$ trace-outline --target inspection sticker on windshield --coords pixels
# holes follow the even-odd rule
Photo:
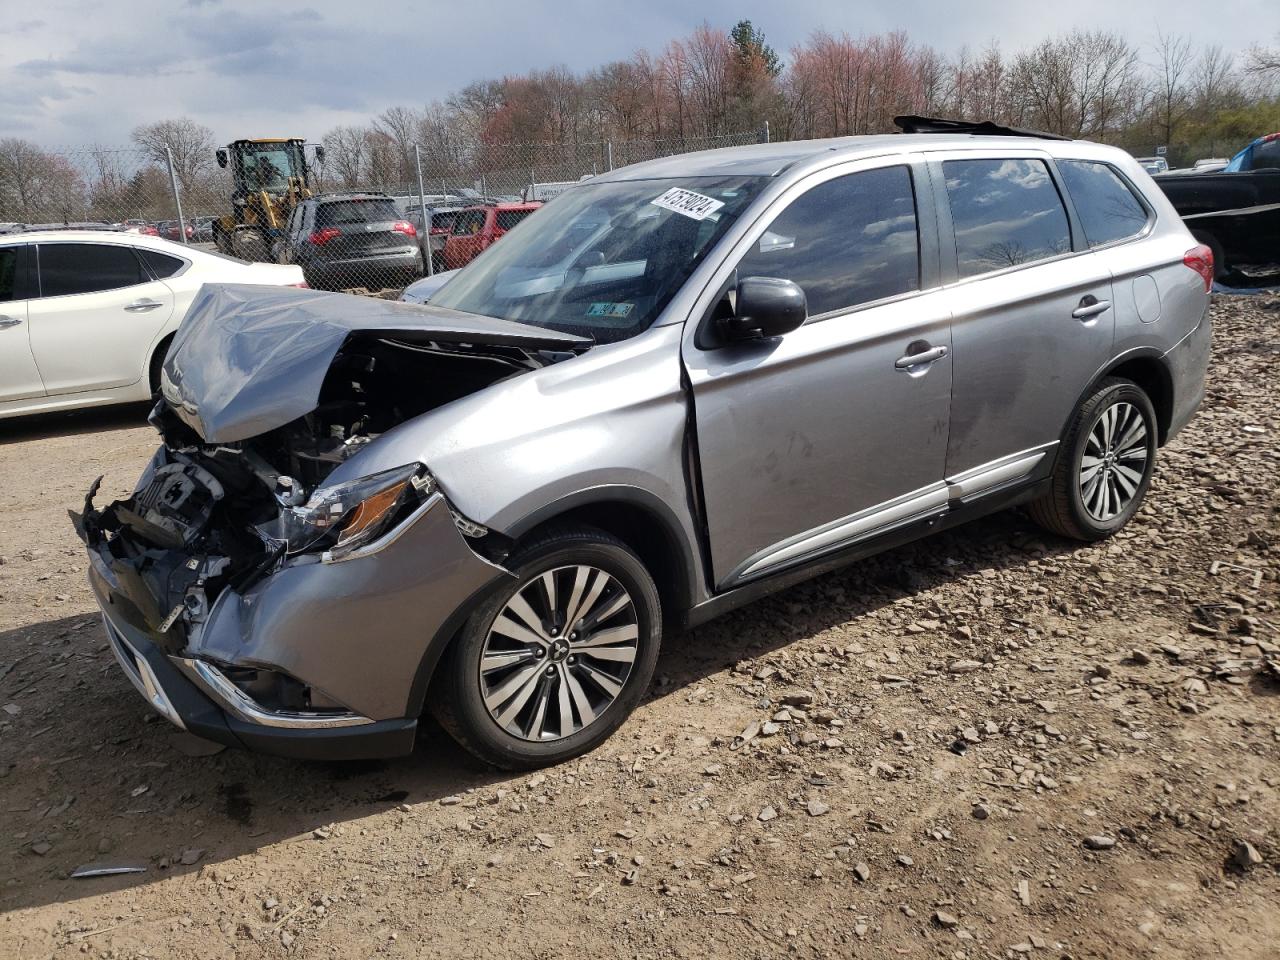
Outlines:
[[[724,206],[724,202],[698,193],[678,188],[671,188],[659,197],[652,200],[651,204],[667,209],[698,221],[705,219]]]
[[[586,316],[596,318],[610,318],[619,319],[628,317],[634,308],[634,303],[628,302],[593,302],[588,308]]]

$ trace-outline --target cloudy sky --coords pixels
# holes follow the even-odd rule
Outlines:
[[[562,64],[578,71],[646,47],[657,52],[669,38],[685,35],[704,18],[725,30],[740,17],[751,18],[782,54],[817,28],[856,35],[903,29],[915,40],[948,50],[996,41],[1009,51],[1079,25],[1117,30],[1148,50],[1158,28],[1239,51],[1280,31],[1277,0],[1073,0],[1069,3],[1011,3],[1006,0],[855,2],[847,0],[706,0],[692,4],[685,0],[449,0],[41,0],[0,0],[0,137],[22,136],[47,147],[126,143],[135,124],[184,114],[212,127],[220,141],[242,136],[289,135],[316,139],[337,123],[360,122],[393,104],[420,105],[477,79]]]

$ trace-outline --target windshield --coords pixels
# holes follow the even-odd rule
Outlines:
[[[626,339],[647,329],[709,251],[769,181],[762,177],[690,177],[577,185],[531,217],[456,276],[432,300],[439,306],[570,332],[605,343]]]
[[[264,190],[277,193],[288,189],[288,177],[301,175],[303,166],[300,151],[296,145],[285,143],[274,143],[250,144],[240,146],[240,161],[248,190]]]

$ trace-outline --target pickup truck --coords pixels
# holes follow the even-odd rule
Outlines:
[[[1242,266],[1280,264],[1280,133],[1273,133],[1255,140],[1238,153],[1222,171],[1198,174],[1164,174],[1153,178],[1168,197],[1194,236],[1213,250],[1216,278],[1223,281]]]

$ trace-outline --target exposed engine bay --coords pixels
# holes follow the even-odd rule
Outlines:
[[[234,442],[208,443],[168,398],[160,400],[150,418],[164,440],[132,496],[97,511],[92,503],[99,484],[90,489],[79,525],[88,544],[133,607],[129,619],[170,653],[179,652],[226,587],[241,591],[285,562],[331,562],[370,542],[422,504],[437,488],[434,480],[420,464],[327,488],[324,481],[336,467],[392,427],[505,379],[567,356],[500,345],[451,344],[354,332],[332,358],[313,411],[258,436]],[[454,513],[460,531],[478,541],[489,532]]]

